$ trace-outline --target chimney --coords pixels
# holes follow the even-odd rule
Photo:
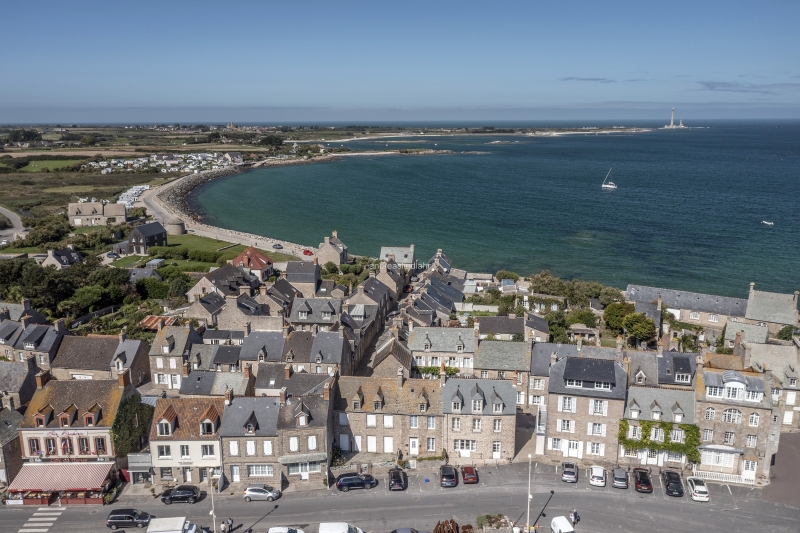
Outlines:
[[[50,374],[49,370],[43,370],[36,374],[35,378],[36,380],[36,385],[37,389],[41,389],[49,382],[50,378]]]
[[[313,264],[316,265],[318,265],[318,258],[315,256],[313,260]]]
[[[702,375],[704,368],[704,359],[702,355],[698,356],[696,356],[696,375]]]
[[[48,258],[55,258],[54,250],[47,250],[47,254]]]
[[[323,400],[326,401],[330,401],[330,381],[329,381],[324,384],[323,391]]]
[[[393,339],[397,340],[399,336],[399,332],[398,328],[394,325],[392,325],[390,329],[390,333]]]
[[[369,277],[372,278],[376,277],[377,274],[376,273],[374,270],[370,270],[369,273]]]
[[[286,364],[284,368],[284,375],[285,379],[290,379],[292,374],[292,367],[290,364]]]
[[[735,350],[740,346],[742,339],[742,333],[741,331],[737,331],[735,336],[734,349]]]
[[[281,406],[285,405],[286,401],[286,397],[287,389],[286,387],[282,387],[280,390],[279,398],[280,404]]]
[[[0,312],[0,323],[5,320],[10,320],[10,312],[8,308],[3,308]]]
[[[395,255],[393,254],[388,254],[387,261],[395,262]]]
[[[54,326],[55,331],[61,334],[65,334],[67,330],[65,326],[64,319],[59,319],[55,321]]]
[[[123,327],[120,332],[118,336],[119,342],[120,344],[124,342],[126,339],[126,331]]]
[[[262,296],[266,296],[267,294],[267,287],[264,285],[263,285],[259,287],[259,294]]]
[[[121,388],[125,388],[131,384],[130,375],[130,369],[126,369],[118,373],[118,386]]]
[[[163,329],[165,325],[165,321],[164,318],[159,318],[157,326],[157,328],[159,331]]]
[[[232,402],[233,398],[233,392],[231,388],[227,388],[225,392],[225,404],[229,406]]]
[[[616,339],[616,354],[618,357],[622,355],[623,343],[622,336],[618,335]]]
[[[74,251],[75,249],[75,245],[73,244],[67,244],[66,248]]]
[[[408,325],[409,333],[413,332],[414,328],[414,323],[413,319],[409,317]]]
[[[479,318],[475,317],[473,321],[473,329],[474,337],[479,338],[480,335]]]
[[[333,230],[332,233],[332,237],[334,238],[338,238],[338,232],[337,230]]]
[[[285,280],[287,278],[286,273],[285,271],[281,271],[280,274],[280,279],[284,279]]]
[[[22,305],[24,310],[26,310],[26,311],[31,309],[30,300],[26,298],[23,298],[21,302]]]
[[[516,384],[518,379],[518,370],[515,369],[514,371],[513,378],[513,383]]]
[[[26,316],[21,317],[20,321],[24,330],[30,323],[32,318],[28,315],[24,315]]]
[[[324,244],[326,244],[326,245],[330,243],[330,237],[326,236],[324,238]]]
[[[410,246],[410,249],[413,253],[415,245],[412,243]]]
[[[362,285],[358,285],[357,290],[357,291],[359,295],[363,295],[364,293],[364,288],[363,283]]]
[[[402,367],[398,369],[397,374],[397,378],[398,388],[401,389],[403,388],[405,378],[404,375],[404,371]]]
[[[238,291],[240,296],[241,295],[251,295],[251,289],[249,285],[240,285]]]
[[[622,365],[627,375],[630,376],[630,359],[626,356],[623,360]]]
[[[289,331],[289,326],[288,324],[284,324],[282,328],[282,336],[287,339]]]
[[[750,288],[749,293],[751,296],[754,292],[754,290],[755,282],[750,282]]]
[[[577,343],[577,349],[580,354],[581,358],[583,356],[582,351],[582,347],[583,343],[582,336],[581,334],[578,334]]]
[[[190,372],[190,366],[188,361],[187,361],[183,363],[182,368],[182,373],[183,377],[188,377]]]
[[[243,370],[245,379],[249,379],[251,376],[251,365],[252,364],[249,363],[245,364]]]
[[[442,388],[446,382],[446,368],[444,362],[442,362],[440,367],[439,374],[441,384]]]
[[[246,336],[250,335],[251,329],[251,324],[250,322],[246,322],[244,328],[244,332],[245,336]]]
[[[518,316],[514,313],[509,313],[508,316],[509,319],[516,319],[517,317]]]
[[[557,361],[557,351],[556,353],[555,351],[551,353],[550,360],[550,366],[552,367]]]
[[[664,345],[663,339],[660,339],[657,345],[657,357],[663,357],[663,353]]]

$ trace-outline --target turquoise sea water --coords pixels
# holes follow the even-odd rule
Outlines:
[[[416,245],[420,260],[427,260],[441,247],[459,267],[474,271],[495,271],[503,267],[527,275],[547,268],[560,277],[592,279],[620,287],[633,283],[745,297],[751,280],[762,290],[789,292],[800,289],[800,123],[772,124],[713,122],[702,128],[633,134],[579,135],[544,138],[521,136],[438,137],[430,139],[363,141],[347,145],[357,149],[433,148],[480,154],[351,157],[328,163],[260,169],[206,184],[192,193],[188,202],[210,224],[316,246],[334,228],[355,254],[377,256],[381,245]],[[610,166],[617,191],[602,191],[600,186]],[[761,220],[774,221],[773,228],[761,224]]]

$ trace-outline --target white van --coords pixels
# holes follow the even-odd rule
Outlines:
[[[551,526],[552,533],[574,533],[574,529],[570,521],[564,516],[559,516],[552,519],[550,528]]]
[[[364,533],[360,528],[344,522],[334,522],[332,523],[320,523],[319,529],[319,533]]]

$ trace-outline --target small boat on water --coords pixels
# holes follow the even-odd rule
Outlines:
[[[612,181],[608,181],[608,179],[611,173],[612,168],[608,172],[606,177],[603,182],[601,188],[604,189],[613,190],[617,189],[617,185]]]
[[[761,223],[762,225],[771,226],[769,227],[774,226],[774,222],[766,221],[762,221]]]

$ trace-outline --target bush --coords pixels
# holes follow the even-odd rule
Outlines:
[[[575,309],[569,312],[566,317],[566,322],[568,326],[579,323],[583,324],[590,328],[595,328],[597,324],[597,318],[591,310],[587,308]]]
[[[496,279],[501,280],[507,279],[511,279],[515,282],[519,280],[520,276],[516,273],[510,271],[504,270],[499,270],[495,275]]]
[[[146,279],[141,279],[136,282],[136,288],[138,293],[145,299],[163,299],[169,297],[169,284],[165,282],[160,281],[156,278],[144,278]]]

